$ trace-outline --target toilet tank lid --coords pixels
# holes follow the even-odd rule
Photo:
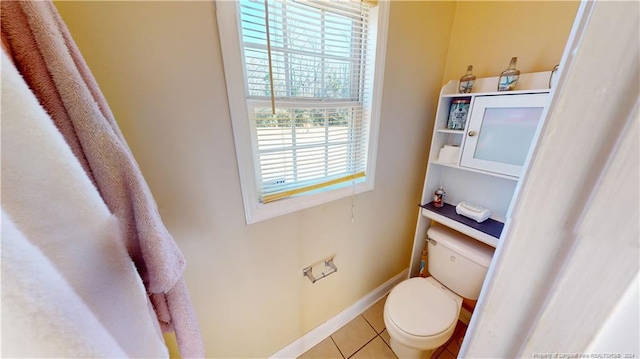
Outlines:
[[[494,253],[494,248],[452,229],[436,223],[433,223],[427,232],[427,238],[435,240],[439,245],[443,245],[461,255],[484,267],[488,268]]]

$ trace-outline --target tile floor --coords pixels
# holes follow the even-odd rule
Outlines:
[[[386,296],[370,308],[314,347],[299,357],[299,359],[354,359],[365,358],[398,359],[389,346],[389,335],[386,330],[383,318],[383,310]],[[449,359],[456,358],[460,349],[460,345],[466,331],[466,325],[459,321],[451,339],[433,353],[432,359]]]

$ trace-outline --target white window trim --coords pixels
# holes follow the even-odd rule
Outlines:
[[[222,53],[227,92],[243,199],[245,214],[247,225],[351,196],[368,191],[373,190],[375,177],[378,139],[385,61],[390,1],[380,1],[370,16],[378,16],[378,21],[373,21],[370,26],[376,26],[376,58],[373,81],[373,86],[366,175],[366,181],[353,185],[289,198],[265,204],[258,202],[258,191],[259,185],[256,180],[253,152],[255,143],[252,137],[247,104],[240,35],[236,1],[216,1],[217,22]]]

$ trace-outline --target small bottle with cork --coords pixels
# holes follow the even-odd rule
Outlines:
[[[442,208],[444,205],[444,197],[446,193],[441,185],[434,193],[433,206],[438,208]]]
[[[473,66],[468,64],[467,71],[460,79],[459,82],[459,93],[470,93],[472,90],[476,77],[472,72]]]
[[[511,91],[515,89],[520,75],[520,71],[516,67],[518,57],[512,57],[508,68],[501,73],[499,78],[498,85],[498,91]]]

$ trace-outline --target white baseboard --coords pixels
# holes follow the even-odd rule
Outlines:
[[[404,280],[408,278],[408,269],[405,269],[359,300],[351,306],[312,330],[303,336],[272,355],[270,358],[296,358],[304,353],[328,337],[340,328],[365,311],[383,297],[395,286]]]

